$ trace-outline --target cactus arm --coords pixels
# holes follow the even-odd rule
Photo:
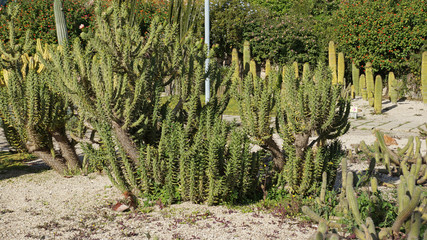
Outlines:
[[[420,199],[421,193],[422,192],[420,188],[418,187],[416,187],[413,194],[412,198],[407,206],[400,212],[392,226],[392,230],[394,233],[398,233],[405,220],[410,216],[418,204]]]

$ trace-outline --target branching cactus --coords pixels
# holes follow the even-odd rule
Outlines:
[[[287,155],[287,158],[283,173],[284,179],[292,189],[299,192],[303,192],[311,185],[312,181],[320,183],[322,171],[317,171],[315,175],[310,175],[312,169],[318,168],[317,164],[323,164],[324,160],[319,151],[315,152],[311,149],[316,143],[320,146],[326,146],[327,139],[333,139],[345,133],[348,129],[349,125],[347,120],[349,112],[349,104],[348,89],[344,90],[342,85],[333,85],[325,65],[319,64],[313,73],[308,73],[304,79],[295,78],[292,71],[287,70],[283,80],[282,88],[277,103],[277,130],[284,142],[283,148]],[[309,143],[309,138],[315,133],[317,134],[317,138]],[[302,172],[304,177],[299,177]],[[312,81],[314,76],[316,82]]]
[[[47,85],[48,81],[57,77],[40,62],[41,58],[47,59],[49,57],[46,50],[42,49],[39,39],[36,48],[38,52],[36,56],[31,56],[23,52],[29,49],[30,44],[28,40],[28,33],[24,47],[14,44],[14,33],[13,22],[18,11],[18,6],[11,3],[8,8],[10,33],[10,45],[6,46],[0,45],[0,51],[2,58],[0,62],[0,66],[5,74],[5,86],[0,89],[0,113],[8,140],[13,140],[12,144],[33,154],[40,158],[52,168],[61,174],[66,174],[78,171],[81,165],[74,148],[67,136],[65,130],[65,124],[69,117],[68,112],[68,103],[61,95],[53,93]],[[54,140],[58,143],[60,152],[57,152],[53,146]]]
[[[422,142],[419,137],[415,137],[415,146],[414,143],[414,137],[409,138],[407,143],[403,148],[396,151],[391,149],[386,145],[384,133],[375,129],[374,132],[379,148],[375,148],[368,146],[362,141],[360,145],[362,150],[367,156],[372,157],[378,156],[378,161],[383,162],[390,174],[396,173],[401,171],[406,178],[411,173],[415,178],[416,184],[421,185],[427,182],[427,154],[424,156],[422,156],[420,151]]]

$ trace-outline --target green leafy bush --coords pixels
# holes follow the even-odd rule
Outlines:
[[[17,0],[16,2],[20,5],[22,9],[17,18],[15,24],[17,31],[17,39],[24,40],[26,30],[30,30],[31,36],[34,40],[39,38],[46,43],[57,43],[56,29],[53,8],[53,1],[35,0]],[[67,24],[68,35],[70,39],[77,37],[83,32],[92,31],[94,27],[94,3],[89,1],[81,0],[63,0],[63,6]],[[159,14],[162,19],[165,19],[167,14],[167,4],[164,0],[154,1],[149,1],[137,0],[133,10],[136,12],[136,21],[140,26],[140,30],[143,34],[147,31],[152,19]],[[8,28],[6,22],[2,21],[0,24],[0,38],[4,41],[8,39]],[[105,8],[111,4],[110,1],[102,1],[102,7]],[[0,11],[0,16],[4,16],[6,11],[7,5]]]
[[[337,42],[341,50],[354,62],[362,66],[368,61],[372,62],[375,72],[385,72],[393,71],[398,74],[410,72],[415,73],[419,73],[420,58],[413,56],[419,53],[421,48],[427,44],[426,38],[427,34],[427,5],[425,1],[414,1],[410,0],[394,1],[381,0],[377,1],[370,1],[355,0],[351,1],[344,1],[340,4],[339,9],[336,13],[337,25],[335,30]]]

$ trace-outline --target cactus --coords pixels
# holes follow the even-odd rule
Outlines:
[[[302,79],[306,79],[304,78],[309,77],[308,74],[310,70],[310,67],[308,62],[306,62],[306,64],[305,62],[303,66]]]
[[[380,75],[377,75],[375,80],[375,84],[374,101],[374,109],[376,114],[381,114],[382,112],[382,79]]]
[[[294,73],[295,75],[295,79],[298,79],[299,77],[299,67],[298,62],[294,61],[292,66],[293,66]]]
[[[60,0],[54,0],[54,11],[56,27],[58,42],[59,45],[62,45],[67,44],[68,40],[67,26],[65,16],[63,10],[62,1]]]
[[[265,72],[265,76],[266,78],[270,76],[269,75],[271,74],[271,63],[269,59],[266,60]]]
[[[367,62],[366,65],[366,80],[367,96],[369,103],[369,104],[372,108],[374,105],[374,79],[373,74],[372,63],[371,62]]]
[[[233,48],[232,53],[232,63],[234,66],[235,67],[233,77],[233,82],[238,83],[240,82],[240,70],[239,59],[238,52],[236,48]]]
[[[337,84],[337,69],[335,45],[333,41],[330,41],[329,44],[328,52],[329,60],[329,67],[332,73],[332,82],[333,84]]]
[[[397,81],[393,72],[389,72],[388,79],[389,87],[389,91],[390,101],[395,104],[397,103],[398,97],[398,89],[400,88],[399,85],[398,81]]]
[[[352,78],[354,89],[354,91],[356,96],[360,96],[361,93],[360,92],[361,88],[359,79],[360,75],[360,71],[358,67],[357,67],[355,63],[352,63]]]
[[[257,67],[256,62],[252,59],[250,62],[250,72],[252,75],[254,79],[257,75]]]
[[[422,59],[421,74],[421,79],[422,91],[423,101],[426,105],[427,103],[427,51],[424,51],[422,55]]]
[[[251,58],[250,45],[249,41],[245,41],[243,47],[243,74],[245,77],[250,70],[250,64]]]
[[[338,65],[337,76],[337,80],[338,84],[346,85],[345,84],[344,80],[345,62],[344,57],[344,53],[340,52],[339,54],[338,52]]]
[[[367,100],[368,99],[366,84],[366,79],[364,74],[362,74],[359,79],[360,83],[359,82],[360,86],[360,90],[362,97],[363,100]]]

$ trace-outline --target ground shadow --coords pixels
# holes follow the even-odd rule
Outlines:
[[[30,158],[26,159],[13,159],[13,157],[18,154],[12,152],[6,151],[2,151],[4,152],[0,152],[0,180],[3,180],[18,177],[26,174],[37,173],[45,171],[51,168],[40,159],[34,159]]]
[[[382,109],[382,113],[385,113],[397,107],[397,104],[390,106]]]

